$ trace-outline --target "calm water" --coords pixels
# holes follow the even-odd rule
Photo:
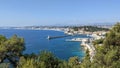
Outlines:
[[[67,42],[64,40],[69,39],[76,37],[79,37],[84,38],[82,37],[87,37],[86,35],[76,36],[71,36],[63,38],[60,38],[49,40],[46,39],[48,35],[53,36],[60,36],[65,34],[62,32],[55,31],[45,30],[23,30],[7,29],[0,29],[0,34],[1,34],[8,37],[8,38],[15,34],[17,34],[19,36],[24,38],[25,40],[26,51],[25,49],[24,53],[31,54],[29,53],[34,53],[38,54],[39,52],[43,50],[47,50],[50,51],[58,57],[62,59],[65,59],[66,60],[70,57],[77,56],[81,58],[84,56],[84,52],[81,46],[80,47],[80,42]]]

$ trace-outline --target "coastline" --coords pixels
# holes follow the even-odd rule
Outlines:
[[[90,61],[93,61],[93,57],[94,57],[96,52],[94,47],[91,43],[87,43],[83,45],[80,46],[84,46],[83,47],[86,53],[87,49],[89,52],[90,57]]]
[[[56,31],[65,33],[65,31],[56,29],[17,29],[17,28],[14,30],[45,30]],[[92,55],[93,51],[92,52],[91,48],[88,48],[90,47],[85,44],[84,47],[85,51],[84,49],[85,52],[87,48],[89,49],[90,53],[88,54]],[[11,28],[7,28],[5,29],[9,29]],[[81,43],[80,45],[82,46]],[[79,42],[78,40],[77,42]],[[85,33],[85,35],[86,35],[86,34]],[[84,57],[83,56],[83,58],[84,58]]]
[[[29,28],[31,29],[25,28],[0,28],[1,29],[9,29],[22,30],[48,30],[61,32],[65,32],[65,30],[57,29],[35,29]]]
[[[96,52],[94,47],[92,43],[93,40],[90,38],[74,38],[70,40],[69,39],[65,41],[72,42],[81,42],[80,47],[81,45],[86,53],[87,49],[89,52],[90,57],[90,61],[92,61],[94,56]]]
[[[6,36],[9,37],[13,35],[14,34],[16,34],[20,36],[20,37],[24,37],[26,42],[26,51],[23,52],[26,53],[31,54],[31,52],[38,54],[38,52],[42,50],[47,49],[52,52],[56,54],[55,55],[62,59],[68,60],[70,56],[71,57],[78,56],[78,57],[83,58],[85,54],[83,49],[81,48],[80,50],[80,46],[79,44],[81,43],[75,42],[77,43],[72,42],[74,43],[70,42],[70,43],[65,42],[66,37],[64,40],[64,38],[62,39],[56,39],[49,41],[45,38],[49,35],[54,36],[63,35],[64,33],[63,31],[61,32],[50,30],[50,32],[45,30],[46,31],[41,31],[37,30],[39,31],[30,30],[30,31],[26,29],[25,30],[21,29],[23,30],[19,29],[7,29],[5,30],[1,30],[1,34]],[[70,38],[74,38],[74,36],[72,37],[67,37]],[[54,32],[56,33],[53,33]],[[34,40],[31,40],[32,39]],[[44,46],[45,45],[47,46]],[[74,50],[71,50],[72,49]]]

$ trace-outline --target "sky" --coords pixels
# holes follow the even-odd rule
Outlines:
[[[50,25],[74,25],[87,24],[108,23],[114,23],[120,21],[120,0],[0,0],[0,26],[33,26]]]

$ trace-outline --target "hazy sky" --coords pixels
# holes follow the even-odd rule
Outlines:
[[[73,25],[80,24],[98,23],[111,22],[115,22],[120,21],[120,0],[0,0],[0,26],[18,26],[35,25],[69,25],[75,24]]]

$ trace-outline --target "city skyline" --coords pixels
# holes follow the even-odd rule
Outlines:
[[[30,26],[53,25],[70,25],[87,24],[92,24],[107,23],[109,24],[114,23],[120,21],[120,11],[119,7],[120,7],[119,3],[120,1],[118,0],[102,0],[98,1],[94,0],[33,0],[35,1],[31,0],[1,0],[0,3],[0,26]]]

